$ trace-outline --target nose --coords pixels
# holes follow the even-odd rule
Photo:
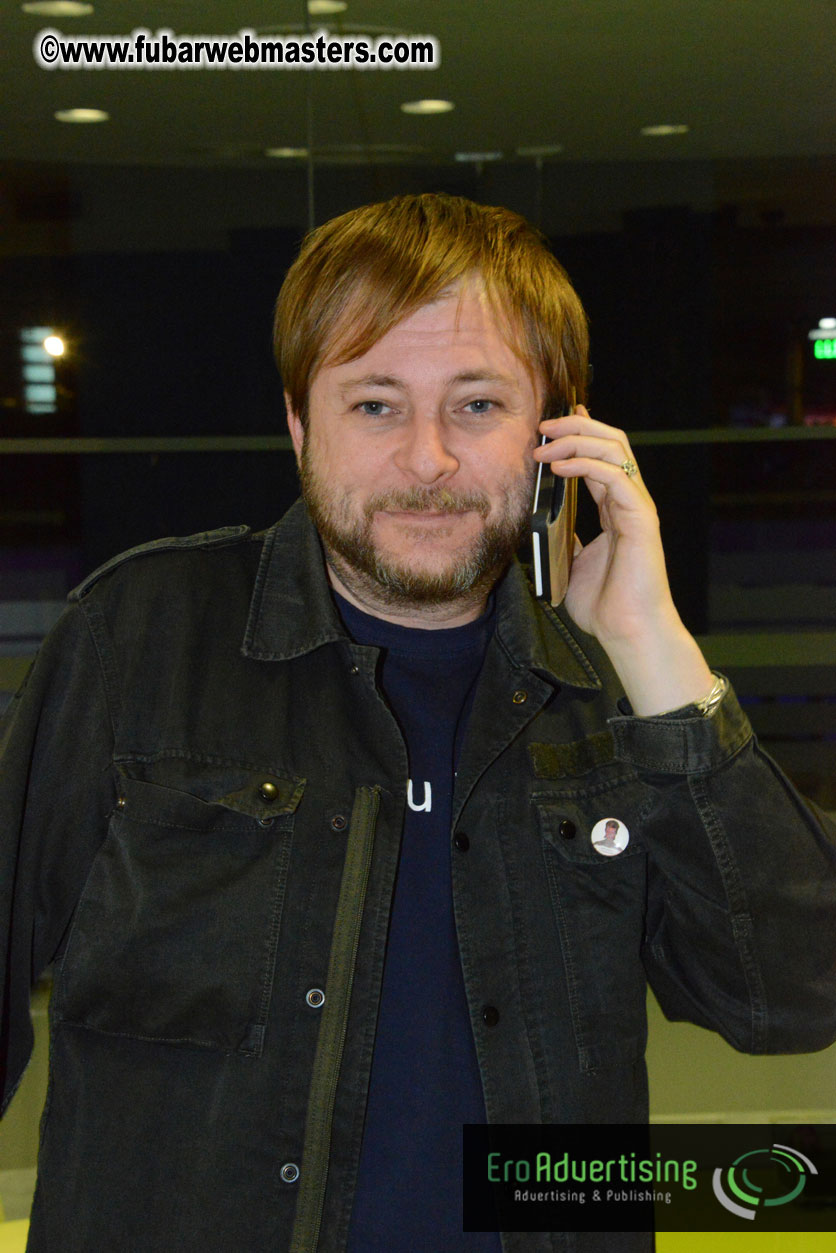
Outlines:
[[[430,485],[455,474],[459,467],[459,460],[449,445],[449,434],[441,418],[432,414],[416,414],[404,429],[394,459],[396,465],[408,478],[426,485]]]

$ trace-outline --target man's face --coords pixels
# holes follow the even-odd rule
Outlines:
[[[614,842],[617,834],[617,828],[608,824],[605,828],[605,839],[609,842]]]
[[[536,464],[532,458],[544,389],[506,341],[481,288],[474,284],[421,308],[393,328],[364,355],[344,364],[321,367],[311,385],[306,430],[291,411],[289,424],[300,467],[303,493],[339,581],[366,604],[382,606],[435,606],[480,601],[506,566],[528,526]]]

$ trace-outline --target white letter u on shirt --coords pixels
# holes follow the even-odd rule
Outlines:
[[[410,778],[408,782],[407,801],[410,809],[416,812],[431,812],[431,802],[432,794],[430,781],[424,781],[424,793],[423,802],[419,804],[414,803],[413,796],[413,783]]]

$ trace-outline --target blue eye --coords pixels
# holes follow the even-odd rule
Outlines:
[[[355,407],[368,416],[382,416],[384,411],[390,408],[382,401],[370,401],[359,402],[359,404]]]
[[[493,401],[488,399],[480,398],[467,403],[465,408],[476,414],[481,414],[489,412],[494,405]]]

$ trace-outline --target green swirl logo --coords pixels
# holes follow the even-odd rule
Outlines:
[[[812,1162],[798,1150],[774,1143],[770,1149],[758,1149],[742,1154],[729,1168],[716,1168],[713,1175],[713,1190],[716,1197],[727,1210],[744,1219],[753,1220],[761,1207],[773,1207],[788,1204],[800,1195],[804,1188],[808,1174],[817,1175],[818,1171]]]

